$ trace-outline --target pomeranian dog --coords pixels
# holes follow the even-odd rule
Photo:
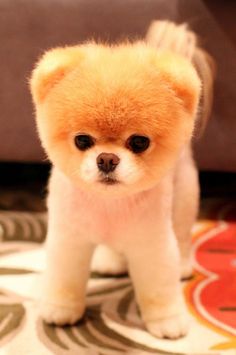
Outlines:
[[[157,21],[150,28],[146,41],[111,45],[90,42],[82,45],[53,49],[47,52],[37,64],[31,79],[31,89],[36,111],[37,125],[42,144],[53,165],[49,186],[48,206],[49,218],[47,241],[47,267],[44,277],[44,286],[40,313],[46,322],[59,325],[76,323],[82,316],[85,310],[86,285],[89,277],[92,257],[96,246],[100,245],[96,251],[92,268],[100,272],[116,274],[128,270],[132,281],[143,321],[149,332],[158,337],[178,338],[186,334],[188,327],[188,318],[180,283],[181,276],[191,275],[190,232],[197,214],[199,193],[197,173],[191,154],[191,138],[199,116],[199,102],[210,102],[211,82],[211,69],[207,56],[196,46],[196,36],[183,25],[178,26],[166,21]],[[204,73],[202,81],[194,65],[195,59]],[[202,114],[209,111],[207,104],[202,106]]]

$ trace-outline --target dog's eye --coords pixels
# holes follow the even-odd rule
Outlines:
[[[82,134],[75,136],[74,140],[77,148],[82,151],[86,150],[93,146],[95,142],[94,143],[94,139],[91,136],[83,134]]]
[[[150,144],[150,140],[148,137],[136,135],[131,135],[133,136],[129,137],[126,143],[127,148],[131,150],[133,152],[137,154],[140,153],[144,152],[148,148]]]

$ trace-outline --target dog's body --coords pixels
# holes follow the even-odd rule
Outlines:
[[[92,257],[95,247],[100,244],[93,260],[93,268],[104,273],[119,273],[128,270],[132,280],[143,320],[148,330],[158,337],[178,338],[187,332],[187,317],[179,277],[191,275],[190,232],[198,210],[198,187],[197,172],[192,158],[190,141],[196,117],[200,94],[200,80],[189,59],[181,58],[190,56],[166,52],[156,55],[154,49],[139,43],[134,45],[127,44],[112,48],[94,45],[61,49],[49,52],[36,69],[32,81],[32,90],[37,111],[38,127],[43,144],[54,166],[49,186],[48,208],[49,212],[49,226],[47,243],[48,261],[41,313],[46,321],[58,324],[72,324],[82,317],[85,307],[85,292]],[[127,68],[121,66],[125,59]]]

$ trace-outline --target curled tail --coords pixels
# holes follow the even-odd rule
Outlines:
[[[195,67],[202,82],[202,93],[199,106],[200,106],[199,114],[196,131],[201,135],[205,128],[211,112],[213,97],[213,88],[215,73],[215,65],[211,56],[198,46],[198,42],[196,34],[188,28],[187,24],[181,24],[179,25],[170,21],[157,21],[159,20],[152,22],[147,32],[146,38],[146,42],[150,45],[157,48],[159,50],[166,50],[175,52],[191,61]]]
[[[194,54],[197,44],[197,37],[193,32],[189,30],[186,24],[177,25],[173,22],[167,21],[155,21],[151,23],[146,36],[146,41],[151,45],[158,49],[169,50],[173,51],[191,60]]]

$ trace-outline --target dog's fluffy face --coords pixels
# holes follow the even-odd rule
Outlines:
[[[31,82],[32,93],[36,107],[38,129],[44,147],[52,163],[83,188],[115,195],[132,193],[148,189],[155,185],[166,172],[173,166],[181,148],[191,138],[200,90],[200,84],[197,74],[189,62],[171,53],[158,53],[143,43],[110,47],[93,44],[81,46],[55,49],[46,53],[34,71]]]

